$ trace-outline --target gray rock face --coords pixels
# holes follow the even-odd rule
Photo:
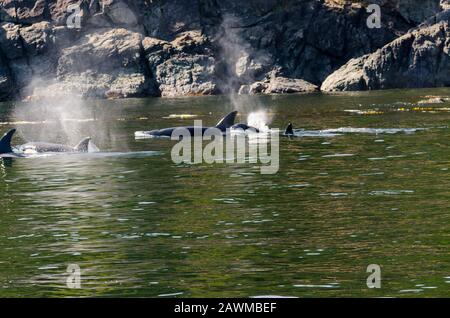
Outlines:
[[[91,34],[87,34],[72,46],[62,50],[61,55],[57,63],[57,79],[61,83],[60,88],[75,91],[84,96],[107,97],[123,97],[142,96],[155,94],[149,77],[146,73],[143,51],[141,43],[143,38],[141,34],[122,29],[104,29]]]
[[[365,64],[369,57],[369,54],[364,56],[356,59],[352,59],[338,70],[331,74],[322,84],[320,89],[323,91],[350,91],[367,90],[368,88],[366,83],[364,70],[363,68]]]
[[[212,57],[201,55],[190,56],[181,54],[168,60],[157,66],[156,73],[156,79],[159,84],[159,88],[163,97],[189,96],[194,95],[210,95],[214,93],[216,89],[216,85],[212,79],[214,76],[214,60]]]
[[[40,22],[29,26],[20,28],[19,26],[11,23],[3,23],[0,27],[0,48],[6,60],[16,87],[23,89],[31,83],[34,74],[38,74],[42,77],[48,76],[53,78],[56,66],[56,60],[54,48],[53,30],[48,22]]]
[[[393,60],[388,54],[379,60],[370,54],[403,35],[423,22],[430,26],[436,24],[439,16],[428,18],[449,5],[447,0],[394,0],[354,1],[332,0],[254,0],[250,1],[182,0],[0,0],[0,99],[44,93],[74,91],[82,96],[108,97],[201,95],[241,91],[251,93],[282,93],[310,91],[351,59],[357,58],[332,75],[323,86],[332,89],[368,89],[389,87],[393,85],[387,77],[400,75],[384,64],[384,59]],[[410,81],[416,85],[445,85],[446,81],[431,68],[447,60],[440,52],[447,37],[446,32],[435,31],[420,38],[415,36],[412,45],[417,54],[410,58],[406,39],[401,41],[401,48],[391,48],[402,59],[401,69],[405,70],[408,62],[418,67],[404,72],[409,76],[423,74],[424,80]],[[383,13],[381,29],[368,31],[366,5],[373,2],[381,4]],[[67,9],[69,5],[79,5],[80,30],[69,28],[67,22],[74,12]],[[265,78],[269,71],[279,69],[274,79]],[[428,68],[421,61],[425,54]],[[380,64],[369,68],[367,63]],[[336,88],[330,84],[336,82]]]
[[[12,23],[2,23],[0,26],[0,48],[3,53],[8,60],[19,58],[23,56],[23,48],[19,33],[20,27]]]
[[[258,23],[250,27],[242,29],[242,38],[247,39],[251,46],[261,52],[266,52],[267,55],[275,57],[274,62],[282,68],[284,75],[290,78],[300,78],[315,84],[319,84],[332,72],[338,68],[351,58],[372,52],[394,39],[408,30],[412,26],[403,21],[392,17],[386,9],[382,28],[373,33],[368,29],[366,23],[368,15],[364,6],[352,6],[344,8],[330,8],[316,1],[306,2],[294,1],[288,3],[285,9],[277,8],[269,13]]]
[[[35,1],[31,0],[24,0],[20,1],[12,0],[0,0],[0,20],[3,21],[21,23],[25,23],[29,24],[43,21],[44,19],[49,18],[47,9],[46,0],[39,0]]]
[[[168,97],[198,95],[210,95],[215,93],[217,89],[215,74],[215,61],[207,39],[200,31],[189,31],[182,34],[171,42],[162,41],[157,39],[149,38],[144,38],[143,45],[150,67],[160,91],[161,96]]]
[[[420,6],[417,5],[418,2],[415,0],[396,0],[396,8],[401,16],[408,21],[412,23],[420,23],[428,17],[432,16],[438,13],[441,8],[440,4],[441,0],[420,0]]]
[[[127,3],[119,0],[106,0],[102,2],[104,10],[105,15],[111,20],[114,25],[128,25],[132,26],[137,24],[138,20],[136,15],[130,8]]]
[[[376,52],[350,61],[327,78],[322,85],[321,90],[327,91],[371,90],[382,89],[450,86],[450,31],[448,18],[441,14],[439,20],[434,24],[426,23],[420,27],[395,40]]]

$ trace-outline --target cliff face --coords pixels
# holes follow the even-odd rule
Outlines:
[[[351,59],[374,52],[403,35],[428,17],[441,11],[439,0],[413,1],[406,0],[388,1],[372,1],[382,6],[382,29],[368,29],[366,22],[369,15],[365,7],[369,1],[309,0],[251,0],[247,1],[227,0],[32,0],[0,0],[0,99],[72,92],[85,96],[106,97],[151,96],[180,96],[214,94],[226,92],[257,93],[277,93],[315,90],[331,74]],[[70,5],[79,6],[80,28],[70,28],[74,17]]]
[[[392,88],[410,88],[431,87],[450,86],[450,9],[440,14],[375,52],[350,61],[341,68],[329,76],[322,85],[322,91],[337,91],[368,90]]]

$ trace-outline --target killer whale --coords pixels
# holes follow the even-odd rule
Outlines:
[[[185,126],[165,128],[157,130],[145,131],[139,132],[135,132],[135,136],[165,137],[171,137],[174,130],[182,128],[188,130],[192,137],[197,130],[203,136],[206,130],[210,128],[216,128],[225,133],[227,129],[231,127],[234,123],[236,116],[238,112],[234,111],[224,117],[213,127],[205,127]]]
[[[254,127],[248,125],[246,124],[240,123],[232,126],[231,129],[240,129],[244,131],[250,130],[255,132],[259,134],[260,130]],[[290,137],[295,136],[293,125],[292,123],[288,123],[288,124],[283,133],[282,134],[283,136],[287,136]]]
[[[283,135],[289,137],[333,137],[340,136],[347,133],[370,134],[394,134],[402,132],[408,134],[418,131],[424,130],[424,128],[368,128],[342,127],[333,129],[313,130],[296,129],[295,132],[292,123],[289,123],[284,132]]]
[[[74,147],[62,144],[51,143],[43,142],[29,142],[22,145],[17,146],[13,147],[11,145],[12,138],[16,131],[16,129],[10,129],[0,140],[0,154],[22,155],[32,153],[44,153],[48,152],[59,153],[72,153],[89,152],[89,144],[92,138],[87,137],[82,140]]]
[[[256,128],[243,123],[238,123],[240,124],[236,124],[231,127],[231,130],[243,130],[244,132],[248,130],[259,134],[260,130]]]
[[[62,144],[49,143],[45,142],[31,142],[15,147],[20,153],[41,153],[52,152],[56,153],[61,152],[65,152],[69,153],[74,152],[89,152],[89,145],[91,138],[87,137],[82,140],[74,147]]]
[[[289,123],[285,130],[283,135],[288,136],[294,136],[293,126],[292,123]]]

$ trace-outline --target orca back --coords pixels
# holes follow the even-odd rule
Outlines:
[[[72,152],[76,151],[72,147],[61,144],[50,143],[44,142],[29,142],[27,143],[16,147],[19,152],[26,153],[61,153]]]

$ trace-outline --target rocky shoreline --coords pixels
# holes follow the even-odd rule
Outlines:
[[[251,1],[179,0],[0,0],[0,100],[29,99],[50,95],[63,96],[68,93],[84,97],[115,98],[153,96],[170,97],[236,93],[243,94],[280,94],[301,92],[367,90],[397,88],[450,86],[450,6],[447,0],[346,1],[332,0],[255,0]],[[366,6],[372,3],[380,4],[382,28],[368,29]],[[67,21],[73,21],[75,11],[81,22],[74,27]]]

